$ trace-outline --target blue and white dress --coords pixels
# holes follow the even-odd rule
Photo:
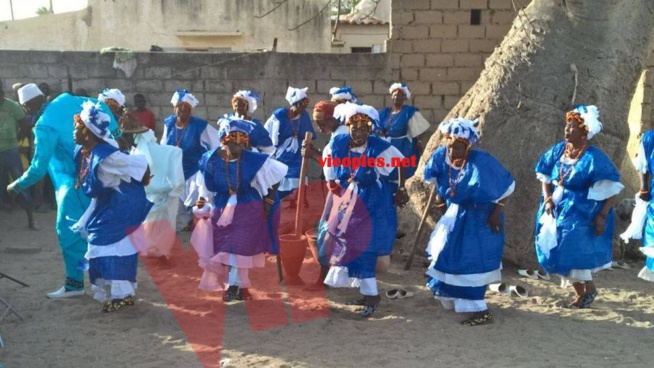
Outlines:
[[[194,178],[198,171],[198,163],[202,155],[208,151],[220,146],[220,142],[217,131],[205,120],[195,116],[191,116],[186,127],[182,128],[176,126],[177,116],[173,114],[164,120],[164,128],[163,135],[160,142],[163,145],[169,145],[178,147],[182,149],[182,159],[185,183],[185,190],[180,199],[183,205],[179,207],[178,217],[185,226],[189,222],[191,218],[185,208],[195,204],[188,200],[191,191],[190,187],[194,181]]]
[[[293,190],[299,187],[299,179],[302,159],[301,152],[301,143],[308,131],[312,134],[312,139],[316,139],[310,116],[306,111],[299,116],[293,119],[289,119],[289,108],[283,107],[274,111],[266,123],[265,128],[269,134],[275,149],[274,158],[288,166],[288,172],[285,178],[281,182],[278,191],[281,199],[291,194]]]
[[[445,145],[441,146],[433,154],[424,170],[424,179],[436,186],[438,195],[446,200],[447,209],[431,235],[427,251],[431,263],[426,274],[429,276],[428,286],[434,293],[435,297],[448,309],[454,308],[456,312],[475,312],[487,310],[484,295],[488,284],[501,280],[502,258],[505,236],[504,228],[495,235],[487,222],[497,202],[509,196],[514,191],[515,183],[510,173],[490,154],[481,150],[470,150],[465,166],[461,169],[451,166]]]
[[[214,149],[201,156],[199,163],[200,174],[196,178],[198,196],[205,197],[212,206],[209,231],[200,236],[197,232],[202,232],[204,226],[197,225],[191,241],[200,255],[200,265],[205,271],[199,287],[205,290],[220,290],[227,284],[246,288],[250,286],[247,269],[255,267],[263,267],[265,263],[264,253],[276,253],[276,245],[270,241],[276,238],[276,229],[270,229],[264,218],[264,198],[270,189],[286,175],[287,167],[265,154],[248,151],[244,151],[240,160],[231,160],[227,162]],[[233,270],[227,275],[225,266],[231,266]],[[231,217],[229,221],[224,222],[223,215]]]
[[[146,197],[145,189],[141,181],[148,167],[146,159],[143,155],[128,155],[105,143],[100,143],[93,148],[89,157],[84,160],[80,145],[75,150],[75,160],[80,168],[80,175],[84,175],[79,183],[85,194],[92,198],[91,204],[78,223],[88,234],[88,250],[85,257],[89,260],[89,275],[95,299],[102,302],[110,299],[119,299],[135,295],[137,265],[138,259],[137,250],[145,245],[146,241],[141,226],[153,205]]]
[[[535,168],[537,178],[542,182],[554,184],[554,189],[551,195],[555,206],[556,234],[556,246],[546,249],[536,246],[536,252],[540,265],[546,272],[561,275],[563,287],[573,282],[592,281],[591,273],[610,267],[612,258],[612,243],[614,228],[614,211],[610,210],[606,219],[606,229],[600,236],[596,236],[593,221],[602,208],[605,200],[618,194],[624,187],[620,182],[620,174],[607,155],[597,147],[591,145],[577,160],[571,160],[564,155],[566,142],[564,141],[556,144],[541,156]],[[536,236],[537,244],[542,225],[540,220],[546,210],[542,196],[536,219]]]
[[[359,287],[363,295],[374,296],[378,295],[376,280],[376,269],[377,257],[391,254],[397,230],[397,218],[388,178],[392,168],[385,165],[363,166],[355,170],[350,166],[324,166],[324,173],[327,180],[336,180],[341,187],[341,196],[332,196],[332,202],[327,204],[330,208],[325,210],[325,215],[319,236],[319,244],[322,257],[329,255],[332,266],[325,279],[325,284],[335,287]],[[367,144],[356,148],[350,148],[351,135],[340,134],[333,137],[325,150],[325,155],[331,154],[332,159],[348,159],[365,157],[376,162],[381,159],[389,163],[393,157],[402,157],[401,153],[389,143],[377,137],[369,136]]]
[[[416,107],[412,106],[404,105],[400,111],[393,113],[390,107],[379,110],[379,124],[375,127],[377,132],[401,152],[404,157],[416,157],[416,164],[420,158],[417,148],[417,138],[428,129],[430,125]],[[398,186],[398,170],[394,170],[389,179],[390,179],[394,192]],[[406,180],[415,174],[416,167],[411,166],[406,169]]]
[[[643,246],[639,250],[647,257],[645,267],[639,272],[638,277],[647,281],[654,282],[654,201],[650,200],[647,204],[646,218],[642,236],[642,242]],[[654,182],[654,175],[652,175],[654,168],[654,131],[649,131],[643,134],[640,148],[635,161],[636,170],[643,174],[650,174],[650,179],[649,187],[651,192]]]

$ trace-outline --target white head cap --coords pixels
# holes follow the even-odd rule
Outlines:
[[[242,90],[235,93],[233,97],[236,97],[244,99],[248,104],[248,113],[252,114],[257,108],[257,104],[260,97],[259,95],[251,91],[246,90]]]
[[[36,84],[30,83],[18,89],[17,91],[20,104],[24,104],[38,96],[43,96],[43,94]]]
[[[392,94],[395,90],[399,89],[403,91],[406,97],[406,99],[410,99],[411,95],[411,94],[406,84],[402,82],[398,82],[391,85],[389,89],[389,93]]]
[[[171,100],[171,105],[175,106],[179,103],[184,102],[190,104],[191,107],[194,108],[199,104],[199,101],[191,94],[190,94],[188,90],[185,90],[177,89]]]
[[[348,102],[345,103],[337,105],[334,110],[334,118],[340,121],[344,124],[353,116],[357,114],[363,114],[369,117],[373,124],[379,123],[379,114],[377,110],[373,107],[368,105],[360,105]]]
[[[98,95],[98,100],[105,102],[106,102],[107,99],[111,99],[115,101],[122,107],[124,106],[126,99],[122,92],[118,89],[112,89],[106,88]]]
[[[307,98],[307,95],[308,87],[302,88],[296,88],[289,86],[287,90],[286,96],[286,100],[288,101],[290,105],[294,105],[305,98]]]

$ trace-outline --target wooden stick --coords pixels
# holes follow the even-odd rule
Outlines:
[[[413,258],[416,252],[418,242],[428,214],[430,208],[435,197],[436,189],[435,185],[431,190],[428,200],[422,215],[421,221],[417,230],[415,239],[410,253],[406,263],[405,262],[404,270],[409,270],[412,264]]]
[[[303,225],[302,216],[302,212],[304,205],[304,201],[306,194],[306,187],[304,183],[308,167],[308,158],[303,155],[302,159],[298,191],[296,211],[295,224],[295,235],[298,239],[302,235]],[[307,143],[311,142],[312,135],[310,132],[306,132],[304,142]]]

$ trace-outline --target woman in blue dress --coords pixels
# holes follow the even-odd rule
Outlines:
[[[640,190],[638,195],[640,199],[646,202],[646,215],[644,223],[644,229],[642,229],[642,240],[643,246],[640,250],[647,257],[645,267],[639,272],[638,277],[647,281],[654,282],[654,203],[651,202],[651,189],[653,184],[651,174],[654,169],[654,129],[643,134],[639,151],[635,161],[635,165],[640,177]]]
[[[150,176],[146,158],[141,155],[128,155],[120,151],[108,128],[110,120],[109,116],[100,111],[100,105],[87,100],[80,115],[76,115],[74,137],[78,145],[75,152],[75,159],[78,169],[78,178],[76,186],[80,188],[92,199],[89,207],[74,228],[78,230],[84,230],[88,235],[88,250],[85,257],[89,260],[89,275],[95,299],[104,303],[102,312],[111,312],[126,306],[134,305],[138,256],[137,252],[138,242],[144,242],[143,232],[138,230],[154,204],[147,200],[144,185],[148,185]]]
[[[412,106],[404,105],[405,101],[411,98],[411,94],[405,83],[393,83],[389,89],[393,106],[385,108],[379,111],[379,120],[376,124],[375,128],[377,134],[388,141],[401,152],[404,157],[411,158],[412,165],[407,169],[405,174],[407,179],[413,176],[417,167],[417,163],[423,150],[422,141],[423,134],[429,129],[429,124],[416,107]],[[397,189],[398,173],[396,169],[391,175],[390,179],[393,191]]]
[[[178,89],[174,94],[171,101],[175,113],[164,120],[164,130],[160,144],[176,146],[183,150],[183,168],[186,185],[185,193],[180,198],[183,204],[179,208],[178,218],[187,226],[183,229],[187,231],[192,228],[192,219],[186,208],[194,204],[186,199],[190,194],[190,187],[198,170],[198,163],[201,156],[209,150],[217,148],[220,144],[216,130],[205,120],[193,115],[192,111],[200,102],[186,90]]]
[[[205,270],[199,288],[206,290],[221,290],[227,287],[222,299],[227,302],[236,299],[252,299],[248,289],[251,285],[248,275],[248,269],[255,267],[263,267],[265,263],[264,253],[273,251],[270,241],[277,234],[269,235],[269,229],[262,217],[271,215],[278,184],[286,174],[287,169],[285,165],[265,154],[249,151],[249,135],[252,131],[251,122],[234,119],[220,121],[219,134],[222,144],[220,148],[209,151],[202,156],[199,163],[200,173],[197,177],[200,198],[194,211],[199,218],[210,216],[211,226],[211,237],[199,240],[205,244],[193,244],[197,248],[206,249],[200,252],[200,266]],[[205,207],[206,202],[213,204]]]
[[[571,308],[588,308],[597,296],[597,290],[592,280],[592,273],[611,267],[614,222],[613,205],[616,195],[625,187],[619,182],[620,174],[607,155],[597,147],[591,145],[589,140],[601,131],[602,125],[599,119],[598,107],[581,105],[566,114],[565,140],[556,144],[542,155],[535,169],[537,177],[542,183],[542,197],[536,219],[536,252],[540,265],[546,272],[561,275],[563,287],[572,284],[576,293],[575,301],[564,306]],[[555,244],[544,246],[547,229],[543,227],[548,218],[555,224]]]
[[[234,94],[231,102],[233,110],[233,113],[227,114],[222,117],[226,118],[235,117],[253,123],[251,134],[249,136],[249,143],[251,147],[257,149],[258,152],[271,155],[275,152],[275,148],[273,145],[268,132],[260,121],[251,115],[256,111],[260,97],[260,96],[252,91],[246,90],[242,90]]]
[[[298,89],[300,88],[289,87],[286,94],[286,99],[292,107],[283,107],[276,109],[266,123],[265,127],[269,134],[275,149],[274,158],[288,166],[288,172],[280,184],[279,189],[279,195],[282,200],[291,194],[299,187],[300,179],[299,180],[302,159],[300,141],[304,141],[305,133],[310,132],[313,140],[316,138],[310,117],[306,110],[309,103],[307,96],[307,88]],[[295,208],[296,204],[296,200],[294,197],[291,201],[290,208]],[[305,197],[305,207],[308,207],[308,203]]]
[[[488,152],[471,148],[479,139],[475,123],[469,119],[457,118],[440,123],[439,129],[445,137],[445,143],[435,151],[424,170],[424,180],[436,185],[437,193],[436,205],[443,215],[432,233],[427,250],[431,263],[427,272],[429,277],[428,286],[446,309],[453,309],[459,313],[474,313],[471,317],[460,323],[470,326],[485,323],[493,318],[485,302],[485,292],[488,284],[501,280],[501,265],[504,242],[504,223],[503,214],[504,200],[514,191],[515,183],[510,173]]]
[[[321,255],[331,254],[330,262],[332,266],[325,278],[325,284],[334,287],[358,287],[364,298],[354,302],[364,307],[362,317],[367,318],[374,312],[380,301],[376,280],[377,257],[390,255],[397,230],[397,219],[394,203],[402,207],[409,199],[402,184],[393,198],[387,177],[393,169],[385,164],[392,162],[392,158],[401,156],[397,149],[384,140],[374,136],[369,136],[378,117],[376,110],[370,106],[347,103],[336,106],[334,116],[344,122],[349,129],[349,134],[336,135],[330,141],[323,154],[333,160],[323,168],[332,194],[331,208],[326,213],[319,237]]]

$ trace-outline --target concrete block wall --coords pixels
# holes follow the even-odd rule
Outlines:
[[[391,38],[388,42],[387,49],[390,56],[392,77],[406,82],[414,95],[413,102],[434,123],[439,122],[477,80],[483,68],[486,59],[500,43],[510,28],[515,16],[511,0],[393,0],[391,16]],[[471,24],[473,11],[478,14],[479,24]],[[518,3],[524,6],[529,5],[530,0],[523,0]]]
[[[73,91],[78,88],[85,88],[93,98],[104,88],[119,88],[127,96],[127,105],[131,107],[134,94],[141,93],[145,96],[159,123],[173,112],[170,101],[176,88],[186,88],[201,101],[193,113],[214,122],[220,116],[231,111],[231,97],[237,90],[253,89],[263,97],[254,116],[263,121],[278,107],[288,105],[285,96],[287,86],[308,87],[312,107],[318,100],[329,99],[328,91],[331,87],[351,84],[361,101],[379,108],[383,107],[388,87],[392,81],[389,77],[386,54],[296,54],[274,53],[227,53],[221,54],[199,53],[137,53],[137,66],[133,75],[128,79],[123,72],[112,67],[114,54],[100,55],[95,52],[72,52],[0,50],[0,75],[7,96],[13,98],[12,83],[47,82],[54,91],[68,91],[70,82]]]

